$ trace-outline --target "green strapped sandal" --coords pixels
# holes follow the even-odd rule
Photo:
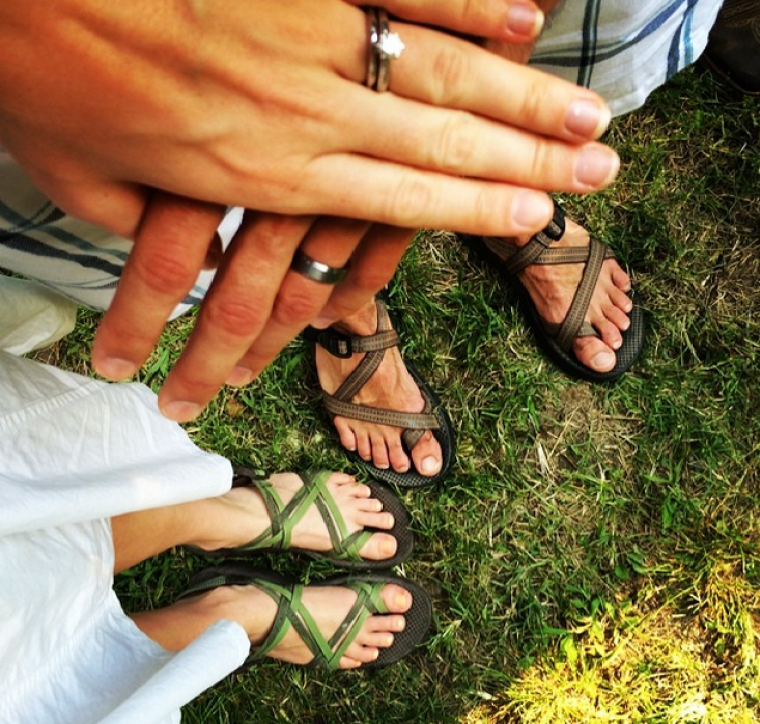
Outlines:
[[[377,319],[377,330],[375,334],[364,336],[346,334],[331,327],[324,329],[307,327],[302,334],[305,339],[319,345],[333,356],[346,359],[355,354],[364,354],[364,358],[332,395],[322,391],[322,402],[330,417],[338,416],[377,424],[403,428],[402,441],[409,455],[426,430],[431,430],[442,450],[442,468],[435,476],[424,476],[412,466],[407,472],[397,472],[391,468],[381,469],[362,459],[356,451],[346,451],[350,459],[365,469],[375,478],[400,487],[421,487],[438,483],[446,477],[454,460],[455,448],[455,434],[447,412],[437,396],[411,364],[405,361],[405,366],[417,385],[425,402],[423,411],[415,413],[382,408],[369,407],[351,401],[365,385],[379,367],[388,349],[398,346],[399,338],[394,330],[386,307],[381,299],[376,299]]]
[[[192,546],[194,551],[207,557],[248,557],[269,551],[289,551],[327,560],[336,566],[349,569],[373,570],[390,568],[401,563],[411,555],[413,548],[413,534],[409,526],[409,515],[398,498],[387,488],[376,482],[366,483],[372,492],[372,497],[381,501],[384,511],[394,515],[394,527],[388,530],[369,528],[349,533],[341,512],[327,485],[331,472],[327,471],[297,473],[303,484],[286,505],[263,470],[234,467],[233,487],[254,487],[261,494],[270,518],[270,525],[258,536],[243,546],[207,551]],[[330,536],[332,550],[324,553],[291,547],[292,531],[312,505],[316,506]],[[393,536],[398,543],[394,557],[380,560],[367,560],[358,553],[374,532],[382,532]]]
[[[422,641],[430,626],[432,614],[431,599],[421,587],[405,579],[391,575],[369,574],[332,577],[314,584],[316,586],[336,586],[348,588],[356,592],[358,598],[334,633],[326,638],[320,631],[315,619],[302,603],[303,584],[268,571],[263,571],[242,562],[232,562],[202,571],[191,579],[188,588],[178,599],[189,598],[223,586],[240,585],[252,585],[268,595],[277,605],[277,613],[269,633],[260,646],[256,647],[236,673],[241,672],[263,661],[270,651],[276,647],[292,626],[315,657],[306,666],[338,670],[340,659],[358,634],[365,620],[371,615],[388,613],[380,594],[384,585],[394,583],[406,589],[413,597],[412,607],[403,614],[407,623],[403,631],[394,633],[394,642],[389,648],[381,648],[377,659],[360,667],[365,669],[386,667],[412,652]]]

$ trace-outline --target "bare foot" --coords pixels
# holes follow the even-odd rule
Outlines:
[[[370,616],[364,621],[358,634],[339,661],[340,669],[351,669],[376,660],[380,649],[390,647],[394,640],[394,634],[404,630],[406,622],[403,614],[412,607],[412,594],[396,584],[386,584],[380,594],[390,613]],[[277,605],[271,597],[253,585],[245,586],[227,586],[212,591],[207,595],[226,599],[222,604],[226,609],[226,615],[241,624],[248,633],[254,647],[260,645],[269,633],[277,612]],[[304,606],[310,613],[325,638],[329,639],[341,624],[357,599],[357,594],[350,589],[333,586],[305,586],[301,600]],[[273,658],[290,663],[304,665],[312,660],[313,654],[304,643],[297,631],[291,626],[285,635],[267,655]]]
[[[574,341],[573,350],[578,361],[597,372],[611,371],[616,365],[616,352],[623,343],[622,334],[630,325],[629,314],[634,306],[627,294],[631,288],[630,278],[614,259],[608,259],[604,263],[584,320],[596,329],[601,337],[579,337]],[[582,276],[583,264],[532,264],[519,274],[520,280],[529,293],[541,317],[548,322],[559,324],[564,320]],[[582,227],[566,217],[566,230],[561,239],[553,244],[552,248],[587,245],[590,234]],[[526,238],[511,239],[512,244],[522,246],[530,239]],[[499,247],[488,241],[489,248],[500,257]]]
[[[225,507],[226,535],[225,540],[204,540],[194,544],[208,551],[245,545],[253,540],[269,526],[270,520],[262,495],[255,487],[241,487],[232,489],[218,500]],[[350,534],[368,527],[388,531],[394,527],[394,516],[389,512],[383,512],[383,504],[372,496],[368,486],[356,482],[354,478],[342,473],[332,473],[328,480],[327,486],[335,499]],[[330,535],[316,506],[312,504],[303,517],[294,527],[290,542],[292,547],[315,552],[329,552],[332,548]],[[393,557],[397,549],[397,542],[394,536],[383,533],[374,533],[359,551],[360,555],[367,560],[382,560]],[[268,479],[286,505],[303,484],[301,478],[292,472],[273,475]]]
[[[391,468],[400,473],[406,472],[413,466],[421,475],[432,476],[440,472],[442,465],[442,453],[440,445],[430,430],[426,431],[411,451],[411,461],[404,449],[401,436],[404,429],[336,416],[334,422],[342,444],[348,450],[358,452],[362,459],[381,469]],[[382,362],[361,390],[352,398],[352,402],[370,407],[391,409],[406,412],[421,412],[424,408],[425,402],[414,380],[406,369],[397,346],[386,350]],[[363,359],[364,354],[356,354],[348,359],[338,358],[316,345],[316,365],[321,388],[332,395]],[[377,315],[375,301],[371,302],[356,314],[334,326],[340,331],[363,336],[377,332]]]

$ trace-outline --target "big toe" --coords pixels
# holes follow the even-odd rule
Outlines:
[[[422,476],[433,476],[440,472],[442,468],[442,449],[432,432],[428,430],[419,440],[412,451],[412,458],[416,469]]]
[[[575,355],[579,362],[588,367],[594,371],[602,373],[610,371],[614,368],[617,360],[615,352],[600,339],[595,337],[584,337],[576,340],[573,347]]]
[[[413,601],[412,594],[404,588],[394,583],[388,583],[383,588],[381,592],[381,596],[390,613],[401,614],[406,612],[411,608]]]
[[[362,547],[359,552],[363,559],[379,561],[391,558],[395,555],[397,548],[397,541],[395,537],[391,535],[383,533],[374,533]]]

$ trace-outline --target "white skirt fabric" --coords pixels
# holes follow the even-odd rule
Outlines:
[[[179,708],[241,664],[250,649],[246,632],[234,622],[218,622],[182,652],[169,653],[144,635],[123,611],[112,589],[114,554],[109,518],[114,515],[224,494],[231,484],[230,462],[194,447],[181,428],[160,416],[154,394],[143,385],[103,383],[0,352],[0,682],[0,724],[170,723],[180,721]]]

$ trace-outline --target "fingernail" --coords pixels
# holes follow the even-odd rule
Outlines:
[[[609,107],[605,104],[600,104],[590,99],[578,99],[572,103],[568,109],[565,120],[565,128],[570,132],[581,137],[597,139],[607,128],[611,119],[611,113]]]
[[[108,358],[97,365],[96,371],[102,376],[111,380],[122,380],[132,377],[137,371],[138,367],[132,361],[116,358]]]
[[[160,408],[163,415],[168,418],[177,422],[185,422],[196,418],[202,410],[202,407],[196,403],[181,401],[175,401],[164,405]]]
[[[429,456],[423,459],[421,463],[421,471],[423,474],[430,475],[435,474],[439,470],[440,466],[439,461],[435,457]]]
[[[227,384],[231,386],[240,387],[245,386],[251,383],[253,379],[253,372],[247,368],[238,366],[233,369],[227,380]]]
[[[597,370],[608,369],[615,363],[616,357],[614,353],[605,351],[606,352],[600,352],[591,359],[591,366]]]
[[[544,228],[553,215],[554,209],[553,204],[546,194],[527,191],[516,194],[511,208],[513,222],[528,231],[534,232]]]
[[[580,155],[575,164],[575,179],[580,184],[594,189],[603,188],[613,181],[618,172],[620,164],[619,158],[615,152],[605,146],[593,145],[583,148]]]
[[[320,329],[324,329],[328,327],[332,324],[337,320],[326,317],[319,316],[312,321],[310,326]]]
[[[543,26],[544,20],[544,14],[537,8],[531,5],[520,3],[513,3],[510,7],[507,14],[507,28],[511,33],[529,38],[534,38],[539,34]]]

